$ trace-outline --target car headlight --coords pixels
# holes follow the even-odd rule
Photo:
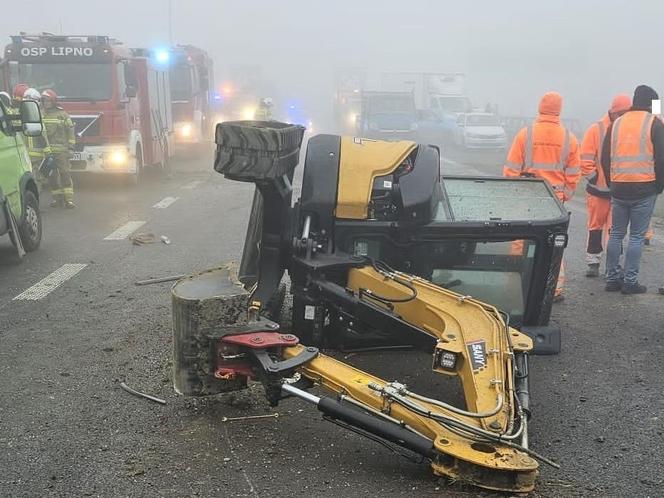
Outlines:
[[[180,127],[180,132],[181,136],[187,138],[191,136],[193,128],[191,123],[185,123]]]
[[[242,118],[245,120],[254,120],[255,118],[256,108],[254,107],[247,107],[243,109],[242,114]]]
[[[110,152],[106,154],[104,158],[104,162],[112,166],[122,166],[128,163],[129,156],[127,151],[122,149],[118,149]]]

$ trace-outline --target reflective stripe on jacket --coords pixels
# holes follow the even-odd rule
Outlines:
[[[38,136],[32,137],[31,136],[27,137],[27,144],[29,156],[37,158],[43,158],[45,154],[45,149],[47,149],[48,145],[45,134],[43,134]]]
[[[585,133],[581,147],[581,173],[587,180],[586,191],[591,195],[604,198],[610,198],[610,189],[607,184],[606,179],[601,164],[602,146],[608,128],[610,124],[610,119],[607,113],[600,121],[591,125]]]
[[[57,107],[44,110],[43,121],[45,128],[48,142],[52,152],[60,152],[67,151],[71,146],[75,145],[74,124],[68,114],[64,109]]]
[[[572,197],[580,177],[580,169],[581,165],[578,142],[575,136],[561,125],[557,116],[540,115],[533,125],[523,129],[516,135],[509,152],[504,170],[504,176],[532,176],[544,179],[551,185],[560,200],[567,201]]]
[[[610,168],[611,182],[641,183],[652,182],[656,180],[653,142],[651,137],[654,115],[646,111],[629,111],[620,117],[612,124]]]

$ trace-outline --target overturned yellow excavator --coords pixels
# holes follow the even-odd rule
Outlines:
[[[487,489],[525,492],[534,489],[540,462],[557,465],[528,447],[529,396],[528,352],[555,353],[559,349],[560,331],[548,325],[554,287],[567,238],[568,215],[547,183],[533,179],[441,177],[439,151],[436,147],[406,142],[387,142],[319,134],[308,141],[300,198],[292,204],[292,188],[304,130],[300,127],[272,122],[230,122],[217,126],[215,169],[230,179],[257,184],[238,280],[226,268],[180,281],[172,290],[179,303],[200,300],[202,288],[215,299],[214,314],[191,305],[174,309],[176,391],[188,395],[203,395],[242,389],[250,378],[262,382],[268,402],[275,407],[283,398],[295,396],[315,405],[326,418],[356,432],[426,457],[436,475],[458,478]],[[465,403],[454,403],[444,391],[436,398],[419,394],[414,387],[380,378],[320,352],[324,349],[377,348],[405,345],[430,352],[433,372],[460,379]],[[292,307],[282,310],[285,271],[290,281]],[[310,388],[322,388],[328,395],[315,394]]]

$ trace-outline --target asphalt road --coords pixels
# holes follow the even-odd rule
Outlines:
[[[432,476],[427,465],[410,462],[367,440],[322,420],[319,414],[299,400],[289,400],[270,411],[258,385],[238,394],[199,399],[180,398],[173,393],[170,371],[172,346],[169,283],[137,287],[136,280],[199,271],[239,257],[253,190],[247,185],[229,182],[211,170],[211,152],[203,157],[176,160],[172,179],[153,178],[136,188],[87,182],[76,192],[77,210],[65,211],[42,207],[45,230],[42,248],[19,263],[6,236],[0,243],[0,496],[340,496],[495,496]],[[664,297],[653,294],[627,297],[603,292],[602,281],[585,279],[583,197],[569,203],[572,214],[571,243],[566,255],[568,281],[566,301],[556,306],[553,317],[564,327],[564,350],[558,357],[534,357],[531,369],[534,416],[530,428],[531,447],[561,463],[561,471],[543,467],[535,496],[558,497],[583,496],[664,496],[664,399],[661,384],[664,374]],[[430,357],[404,352],[349,358],[365,366],[407,382],[414,388],[431,384]],[[500,173],[501,158],[491,154],[456,154],[443,164],[445,173]],[[663,284],[664,226],[659,226],[659,238],[643,254],[642,281],[653,289]],[[155,236],[156,242],[135,246],[126,238],[103,240],[129,222],[144,222],[134,233]],[[65,265],[59,287],[43,283],[41,300],[14,299]],[[130,396],[118,387],[121,382],[167,400],[164,406]],[[275,412],[279,418],[222,423],[221,418]],[[170,245],[160,242],[162,234],[170,238]]]

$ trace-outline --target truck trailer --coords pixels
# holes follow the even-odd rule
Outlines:
[[[41,91],[50,88],[59,95],[59,103],[70,115],[75,125],[76,145],[71,160],[72,174],[84,173],[123,176],[131,184],[137,183],[146,166],[154,166],[166,169],[173,150],[171,145],[173,129],[168,67],[157,58],[154,52],[146,49],[129,49],[118,41],[107,36],[87,35],[55,35],[43,33],[36,35],[23,34],[11,37],[11,43],[6,46],[2,63],[2,86],[9,92],[17,83],[25,83]]]

